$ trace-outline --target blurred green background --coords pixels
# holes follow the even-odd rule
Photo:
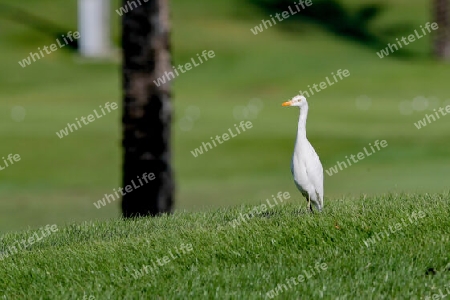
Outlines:
[[[407,46],[410,55],[379,59],[373,45],[337,34],[317,22],[293,19],[255,35],[249,30],[268,17],[269,11],[249,1],[225,0],[175,0],[171,2],[173,65],[184,64],[204,50],[214,50],[216,57],[173,80],[175,116],[173,126],[173,151],[177,185],[176,209],[194,210],[261,202],[279,191],[289,191],[302,206],[306,202],[296,190],[290,174],[290,162],[296,133],[298,109],[281,108],[280,104],[339,69],[349,69],[350,77],[309,98],[308,137],[321,158],[325,170],[351,154],[356,154],[375,140],[388,140],[388,147],[331,177],[325,174],[325,204],[344,195],[379,194],[390,192],[440,192],[448,190],[450,117],[445,117],[419,130],[413,125],[433,108],[450,104],[449,65],[431,58],[431,35],[427,36]],[[63,48],[24,68],[17,63],[39,47],[53,43],[56,37],[37,31],[24,20],[13,16],[3,7],[0,12],[0,157],[18,153],[22,161],[0,172],[0,232],[50,224],[119,217],[119,201],[97,210],[92,204],[121,184],[121,111],[116,111],[59,140],[55,133],[77,118],[88,115],[97,107],[109,101],[121,102],[121,80],[120,57],[106,61],[89,61]],[[385,1],[386,8],[366,29],[376,34],[383,33],[386,43],[412,32],[431,19],[431,1]],[[2,0],[2,6],[19,8],[70,30],[77,30],[77,1],[45,0]],[[245,118],[253,122],[252,129],[196,158],[192,157],[191,150],[234,127],[251,99],[261,99],[260,111]],[[113,11],[120,7],[119,1],[112,1],[111,10],[114,44],[119,47],[120,17]],[[340,1],[349,13],[357,11],[361,4],[355,0]],[[193,110],[201,113],[191,127],[183,123],[183,118]],[[407,23],[404,33],[386,30]],[[425,110],[421,108],[424,98],[427,105]]]

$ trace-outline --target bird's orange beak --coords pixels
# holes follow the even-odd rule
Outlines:
[[[282,103],[282,106],[291,106],[292,104],[292,102],[291,101],[287,101],[287,102]]]

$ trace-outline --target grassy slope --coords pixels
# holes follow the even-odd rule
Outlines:
[[[178,213],[173,216],[129,222],[115,221],[70,225],[27,250],[0,262],[0,296],[9,299],[81,299],[84,293],[101,298],[139,299],[144,293],[182,299],[187,297],[259,298],[269,290],[320,261],[328,265],[328,270],[283,294],[279,298],[305,298],[346,299],[377,298],[389,295],[398,299],[412,299],[419,295],[428,295],[449,283],[449,224],[449,195],[410,195],[342,199],[339,194],[379,193],[388,190],[440,191],[448,187],[448,120],[442,120],[418,132],[411,124],[423,115],[401,116],[397,110],[398,102],[421,95],[448,99],[449,68],[426,60],[415,61],[380,60],[373,51],[350,44],[308,26],[297,38],[273,28],[254,38],[248,30],[263,18],[238,12],[229,1],[203,2],[174,1],[174,53],[176,63],[183,63],[203,49],[215,49],[217,58],[176,81],[175,86],[177,121],[189,105],[200,106],[202,115],[192,131],[183,133],[175,122],[175,159],[179,184],[178,207],[221,206],[246,202],[258,203],[279,190],[292,192],[293,201],[266,217],[257,217],[238,229],[232,229],[227,222],[250,210],[250,205],[237,209],[192,213]],[[119,185],[119,114],[114,114],[61,141],[57,139],[54,132],[76,117],[90,113],[93,106],[120,99],[118,66],[114,64],[84,64],[68,53],[58,52],[22,70],[16,62],[30,51],[52,41],[33,31],[0,18],[1,52],[0,97],[7,100],[0,102],[0,154],[20,153],[24,160],[0,175],[0,226],[1,230],[116,216],[118,211],[113,205],[101,210],[94,209],[92,202]],[[375,139],[388,139],[391,146],[378,154],[326,180],[326,213],[314,216],[298,213],[299,198],[291,181],[289,169],[297,112],[278,108],[281,102],[309,84],[319,82],[338,67],[350,69],[353,76],[333,89],[327,89],[311,99],[311,114],[308,125],[310,139],[318,149],[325,167],[332,165],[346,155],[357,152]],[[189,151],[211,136],[226,131],[235,121],[232,115],[234,106],[244,104],[254,96],[266,103],[251,132],[194,160]],[[8,1],[63,24],[75,26],[75,1]],[[379,22],[379,26],[396,22],[400,17],[417,25],[425,23],[428,9],[423,1],[395,1],[390,10]],[[193,243],[194,251],[162,267],[159,274],[134,281],[129,272],[165,255],[180,243]],[[412,212],[420,210],[427,212],[426,218],[368,249],[361,245],[364,240],[398,222]],[[0,250],[35,232],[28,231],[1,236]],[[354,102],[363,93],[374,99],[372,108],[365,112],[356,110]],[[23,123],[14,123],[8,113],[15,105],[26,107],[27,115]],[[421,53],[426,53],[428,41],[424,39],[413,45]],[[429,267],[438,271],[434,277],[424,275]],[[226,226],[224,231],[217,231],[217,226]],[[238,13],[246,18],[232,19]]]
[[[214,49],[217,57],[178,79],[174,85],[176,113],[174,142],[175,164],[178,182],[177,208],[197,209],[206,206],[216,207],[244,203],[254,203],[279,190],[296,192],[289,173],[289,160],[294,140],[297,112],[292,109],[281,109],[280,103],[309,84],[318,83],[339,67],[351,70],[351,77],[311,98],[311,113],[308,124],[309,137],[317,149],[326,169],[347,155],[358,152],[376,139],[387,139],[390,146],[378,154],[326,180],[325,188],[329,199],[343,194],[378,193],[385,191],[441,191],[448,187],[446,180],[448,160],[448,118],[419,131],[413,125],[424,113],[402,116],[397,109],[399,102],[420,95],[437,97],[443,101],[448,95],[449,67],[424,60],[414,61],[380,60],[373,51],[347,42],[311,27],[304,28],[297,36],[273,28],[255,37],[249,31],[263,16],[247,14],[248,7],[238,11],[231,1],[194,2],[173,1],[174,36],[174,58],[176,63],[184,63],[204,49]],[[120,144],[119,111],[60,141],[54,133],[71,120],[89,113],[98,105],[120,100],[118,64],[84,64],[71,54],[60,51],[22,70],[16,62],[32,50],[53,41],[29,29],[0,17],[0,33],[6,42],[0,44],[2,69],[6,70],[0,74],[0,98],[8,100],[0,102],[0,154],[20,153],[23,159],[19,164],[0,173],[0,197],[9,200],[0,202],[0,229],[7,230],[32,226],[118,216],[117,204],[97,211],[91,203],[120,184]],[[254,129],[200,157],[193,158],[190,151],[211,137],[224,132],[234,124],[233,109],[255,97],[262,98],[265,107],[254,121]],[[74,28],[76,23],[75,2],[24,1],[19,4],[29,11]],[[199,106],[202,115],[190,132],[181,131],[178,122],[189,105]],[[405,19],[419,25],[427,18],[424,2],[416,1],[408,4],[409,12]],[[395,22],[406,3],[397,1],[380,21],[379,26]],[[374,102],[369,111],[356,110],[355,99],[362,94],[368,94]],[[28,113],[23,123],[12,122],[9,112],[16,105],[23,106]],[[428,41],[423,39],[413,46],[426,53]]]
[[[325,213],[313,215],[306,213],[304,204],[299,211],[298,203],[290,199],[262,215],[258,215],[235,229],[227,223],[254,208],[249,206],[208,212],[179,212],[172,216],[134,221],[115,221],[87,223],[65,227],[29,248],[0,262],[0,291],[6,295],[2,299],[81,299],[83,294],[92,295],[99,299],[259,299],[280,283],[286,283],[287,278],[296,277],[319,262],[328,265],[326,270],[281,294],[277,299],[414,299],[443,290],[450,280],[450,260],[448,256],[450,249],[450,206],[449,195],[395,195],[337,200],[327,204]],[[135,280],[130,273],[165,256],[184,243],[192,243],[193,250],[160,267],[158,273],[145,275]],[[400,223],[402,218],[408,224],[392,235],[367,248],[363,243],[367,239]],[[5,235],[3,242],[8,245],[32,235],[33,231]],[[425,216],[412,224],[407,219],[412,213],[425,212]],[[436,275],[425,275],[430,268],[435,269]]]

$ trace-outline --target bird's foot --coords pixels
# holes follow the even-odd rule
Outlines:
[[[309,212],[310,210],[313,214],[313,209],[312,208],[310,199],[308,199],[308,206]]]

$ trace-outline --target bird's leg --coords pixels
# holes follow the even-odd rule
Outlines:
[[[308,194],[308,207],[311,212],[312,212],[312,210],[310,197]]]

